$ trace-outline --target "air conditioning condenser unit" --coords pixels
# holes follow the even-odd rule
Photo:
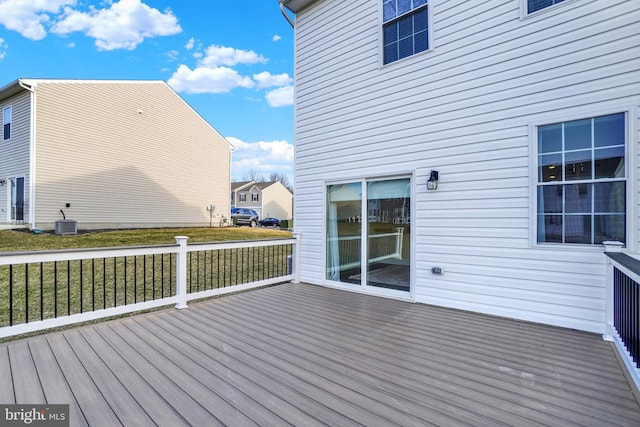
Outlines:
[[[77,220],[64,219],[62,220],[55,220],[55,234],[77,234]]]

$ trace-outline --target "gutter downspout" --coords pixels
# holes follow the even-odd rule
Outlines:
[[[28,85],[19,78],[18,82],[20,86],[31,93],[30,112],[30,148],[29,153],[30,157],[29,162],[29,219],[30,229],[33,230],[36,228],[35,215],[35,183],[36,167],[35,163],[36,157],[36,135],[35,130],[36,116],[36,96],[34,87]]]
[[[281,12],[286,19],[288,21],[292,28],[295,28],[295,24],[286,11],[283,3],[282,0],[279,1],[280,5],[280,8]]]

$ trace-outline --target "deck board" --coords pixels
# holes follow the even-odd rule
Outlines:
[[[593,334],[442,308],[374,297],[304,284],[284,284],[192,304],[185,310],[168,309],[0,344],[0,403],[70,403],[71,425],[282,425],[380,426],[443,425],[452,426],[635,426],[640,425],[640,407],[610,344]]]
[[[41,339],[33,339],[29,341],[29,344],[34,363],[37,368],[46,402],[49,404],[69,404],[69,416],[76,421],[76,426],[88,426],[87,422],[64,377],[46,339],[42,336]]]
[[[15,397],[13,389],[13,385],[11,367],[9,359],[9,350],[6,346],[0,348],[0,402],[7,404],[15,404]]]

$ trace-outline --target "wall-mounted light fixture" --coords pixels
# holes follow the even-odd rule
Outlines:
[[[438,179],[439,175],[438,171],[434,170],[431,170],[428,181],[427,182],[427,189],[430,190],[436,190],[438,185]]]
[[[6,184],[6,180],[5,179],[1,179],[0,182],[0,186],[4,186]]]

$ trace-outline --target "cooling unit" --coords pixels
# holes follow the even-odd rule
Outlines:
[[[61,220],[55,220],[55,234],[77,234],[77,220],[70,220],[65,219]]]

